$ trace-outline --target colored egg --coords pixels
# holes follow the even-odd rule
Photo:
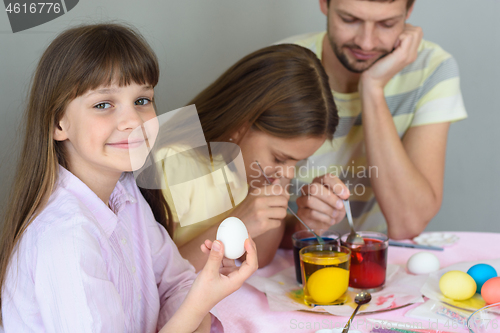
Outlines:
[[[487,264],[477,264],[473,266],[466,272],[475,280],[475,281],[477,285],[477,293],[481,293],[481,289],[484,283],[488,280],[494,277],[497,277],[498,275],[495,269],[491,266]]]
[[[239,219],[235,217],[228,217],[219,225],[216,236],[216,239],[222,242],[224,246],[224,254],[226,258],[232,259],[236,259],[240,257],[245,253],[244,244],[245,241],[248,237],[248,232],[244,223]]]
[[[349,275],[349,271],[338,267],[328,267],[317,270],[310,276],[306,284],[307,290],[310,296],[317,302],[323,304],[327,304],[333,302],[343,295],[348,287]]]
[[[461,271],[449,271],[443,275],[440,279],[439,283],[439,287],[443,295],[451,299],[459,301],[465,300],[471,298],[476,292],[477,287],[476,283],[472,277],[466,273]]]
[[[494,277],[485,282],[482,287],[481,294],[484,300],[487,304],[499,303],[500,301],[500,277]]]
[[[410,273],[418,275],[421,274],[428,274],[440,270],[440,263],[438,258],[434,254],[427,252],[418,252],[413,255],[408,259],[407,264],[407,269]]]

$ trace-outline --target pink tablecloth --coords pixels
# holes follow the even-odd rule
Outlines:
[[[217,309],[224,326],[226,333],[235,333],[246,332],[250,333],[265,332],[287,332],[310,333],[315,332],[321,328],[327,328],[338,327],[340,323],[345,323],[348,318],[300,311],[284,312],[276,312],[270,311],[265,294],[245,283],[242,288],[219,303]],[[458,242],[442,251],[432,251],[440,260],[442,268],[459,262],[492,259],[500,258],[500,233],[452,232],[461,238]],[[359,315],[359,322],[355,319],[352,326],[362,332],[369,332],[363,326],[364,318],[371,318],[410,323],[418,322],[418,319],[404,317],[405,313],[417,306],[416,304],[401,309],[375,314]],[[258,270],[255,274],[266,277],[271,276],[293,264],[292,250],[279,250],[272,263],[268,266]],[[388,263],[405,265],[410,255],[423,250],[397,247],[390,246],[388,257]],[[450,329],[440,326],[448,331],[468,332],[464,329]]]

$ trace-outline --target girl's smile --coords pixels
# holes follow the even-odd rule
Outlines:
[[[114,148],[125,149],[130,149],[137,148],[141,146],[145,143],[145,140],[138,140],[134,141],[124,140],[122,141],[113,143],[109,143],[105,144],[107,145]]]

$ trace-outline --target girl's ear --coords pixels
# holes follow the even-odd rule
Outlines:
[[[68,139],[68,137],[66,131],[64,130],[65,126],[64,118],[63,117],[54,127],[54,132],[53,134],[54,140],[59,141],[63,141]]]
[[[240,128],[232,133],[230,137],[233,140],[229,140],[236,143],[240,142],[240,141],[250,128],[250,124],[247,124],[240,127]]]

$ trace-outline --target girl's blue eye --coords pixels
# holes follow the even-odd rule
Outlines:
[[[137,105],[145,105],[150,103],[151,101],[150,99],[146,98],[142,98],[138,99],[135,103]]]
[[[94,107],[94,108],[101,109],[106,109],[111,107],[111,104],[109,103],[98,103],[100,104],[96,104]]]

